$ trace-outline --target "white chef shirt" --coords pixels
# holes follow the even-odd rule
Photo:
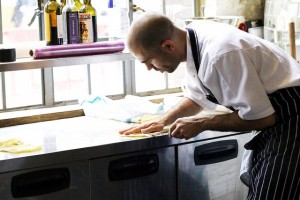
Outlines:
[[[199,45],[200,57],[199,73],[197,74],[192,54],[189,35],[187,33],[187,66],[185,84],[185,96],[191,99],[205,109],[214,110],[217,105],[207,100],[206,97],[207,91],[200,85],[200,79],[204,85],[210,89],[220,104],[224,106],[231,106],[238,110],[239,116],[243,119],[250,120],[259,119],[270,115],[275,112],[267,95],[279,89],[294,86],[300,86],[300,66],[293,58],[277,45],[245,32],[241,31],[234,27],[226,24],[203,20],[190,23],[187,27],[194,29],[196,32]]]

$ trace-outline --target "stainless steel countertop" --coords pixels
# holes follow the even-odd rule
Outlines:
[[[15,138],[22,140],[24,143],[42,146],[42,150],[36,152],[16,154],[0,152],[0,173],[32,168],[37,167],[77,161],[82,160],[86,160],[103,157],[123,154],[133,152],[170,146],[188,143],[231,135],[238,134],[231,132],[226,133],[222,132],[215,132],[207,131],[200,134],[196,137],[189,140],[170,138],[167,135],[148,138],[136,139],[119,136],[118,130],[132,125],[116,121],[83,116],[79,117],[52,121],[29,124],[10,127],[0,129],[0,141]]]

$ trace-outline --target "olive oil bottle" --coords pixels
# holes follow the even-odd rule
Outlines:
[[[80,43],[79,20],[79,14],[78,9],[77,9],[73,0],[67,0],[66,3],[65,7],[64,5],[62,12],[63,14],[63,18],[64,38],[64,43],[67,44],[75,44]]]
[[[55,0],[48,0],[44,8],[44,17],[45,35],[46,45],[59,45],[63,44],[63,39],[62,20],[62,9],[59,3]]]
[[[66,0],[60,0],[60,3],[62,8],[63,10],[63,8],[66,4]]]
[[[80,0],[74,0],[75,5],[78,10],[78,12],[81,8],[83,4],[82,4]]]
[[[91,4],[91,0],[84,0],[84,3],[79,12],[80,24],[80,30],[81,42],[84,43],[88,43],[95,42],[98,40],[97,31],[97,13],[95,9]]]

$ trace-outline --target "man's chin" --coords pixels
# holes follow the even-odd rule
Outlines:
[[[173,69],[173,68],[169,70],[164,71],[168,73],[173,73],[176,69],[177,68]]]

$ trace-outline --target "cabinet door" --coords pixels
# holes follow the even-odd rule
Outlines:
[[[90,199],[89,186],[89,161],[81,161],[83,162],[70,163],[59,165],[37,168],[2,174],[0,174],[0,199],[7,200],[15,199],[22,200],[33,200],[31,199],[40,200],[61,200],[59,199],[68,200],[86,200]]]
[[[245,199],[248,189],[240,180],[239,176],[241,159],[244,151],[243,144],[250,139],[251,134],[243,134],[235,136],[228,137],[183,145],[178,146],[178,195],[180,200],[192,199],[211,200],[211,199],[218,200],[238,200]]]
[[[122,200],[151,200],[155,199],[164,200],[169,200],[176,199],[175,159],[175,147],[169,147],[160,149],[136,153],[97,159],[91,161],[90,167],[91,169],[91,199],[100,200],[115,200],[113,199]]]

